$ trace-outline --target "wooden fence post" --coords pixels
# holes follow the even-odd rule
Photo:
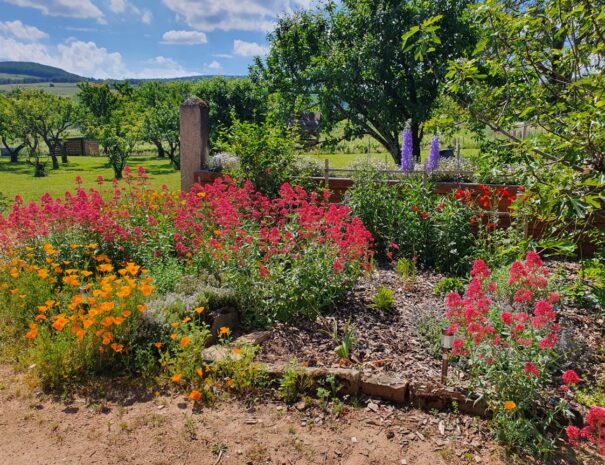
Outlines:
[[[209,108],[206,102],[197,97],[190,97],[180,106],[180,155],[181,177],[181,190],[188,193],[195,181],[195,172],[207,167],[209,131]]]

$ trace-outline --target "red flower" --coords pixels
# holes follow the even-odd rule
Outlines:
[[[259,274],[264,278],[269,276],[269,271],[267,267],[263,266],[259,268]]]
[[[565,384],[570,385],[574,385],[579,384],[580,380],[580,378],[578,374],[573,370],[566,370],[568,371],[564,372],[562,378]]]
[[[524,367],[524,371],[526,375],[530,376],[534,376],[538,377],[539,375],[539,370],[537,366],[533,363],[531,362],[527,362]]]

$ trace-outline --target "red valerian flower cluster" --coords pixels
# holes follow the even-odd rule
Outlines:
[[[597,448],[601,455],[605,456],[605,408],[599,407],[592,407],[586,416],[585,421],[585,426],[581,429],[575,426],[570,426],[565,429],[570,443],[574,447],[579,447],[582,442],[587,442]]]
[[[447,316],[450,322],[449,333],[457,336],[454,345],[454,355],[468,355],[472,352],[485,352],[484,346],[497,346],[503,349],[522,350],[527,347],[526,353],[530,354],[532,349],[548,350],[553,348],[558,340],[560,326],[556,320],[557,316],[553,306],[559,299],[558,293],[547,293],[548,279],[548,271],[538,254],[529,251],[524,262],[518,261],[511,266],[508,281],[512,302],[493,302],[492,297],[497,291],[496,283],[489,281],[491,271],[483,260],[476,260],[471,273],[472,278],[464,297],[454,292],[447,297]],[[528,377],[538,375],[539,370],[534,360],[527,359],[523,369]]]
[[[363,270],[371,267],[372,237],[360,220],[352,215],[348,207],[329,203],[327,197],[285,184],[281,189],[279,197],[272,200],[256,192],[250,182],[240,187],[227,179],[205,186],[196,185],[189,193],[172,192],[165,186],[157,191],[146,186],[147,176],[142,168],[135,173],[125,170],[125,184],[112,183],[106,192],[78,187],[75,194],[66,193],[64,199],[55,199],[46,194],[39,203],[25,204],[17,198],[8,216],[0,216],[0,249],[12,249],[33,244],[41,238],[64,237],[63,232],[83,236],[86,241],[97,244],[101,253],[105,253],[114,264],[131,261],[147,266],[156,259],[174,259],[229,276],[243,294],[250,293],[260,300],[248,302],[249,306],[264,309],[283,307],[283,312],[275,318],[286,319],[307,309],[309,316],[332,305],[352,285]],[[292,289],[305,289],[305,292],[286,292]],[[104,180],[98,179],[99,186],[103,186]]]

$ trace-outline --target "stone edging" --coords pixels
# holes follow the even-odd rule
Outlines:
[[[332,374],[342,387],[342,394],[354,395],[363,394],[369,397],[379,398],[401,406],[407,405],[424,410],[446,410],[453,409],[466,414],[485,417],[489,415],[487,405],[483,399],[473,400],[468,397],[467,393],[436,383],[414,381],[387,374],[364,373],[360,370],[347,368],[301,367],[302,371],[315,380],[323,379]],[[269,339],[271,333],[267,331],[261,331],[243,336],[235,340],[234,345],[259,345]],[[202,357],[205,362],[213,362],[227,356],[227,347],[213,346],[202,351]],[[280,378],[288,365],[265,363],[265,370],[271,378]]]

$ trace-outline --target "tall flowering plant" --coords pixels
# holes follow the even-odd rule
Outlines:
[[[413,154],[413,136],[412,132],[409,128],[405,128],[403,132],[403,141],[401,159],[401,170],[407,173],[413,171],[415,166]]]
[[[454,292],[448,296],[446,316],[450,324],[448,331],[454,335],[453,353],[467,363],[470,370],[474,388],[483,393],[493,413],[497,433],[500,439],[519,448],[529,448],[539,455],[545,455],[555,449],[558,424],[560,417],[568,414],[565,402],[557,400],[549,406],[544,399],[545,389],[551,384],[557,358],[555,346],[559,338],[560,326],[558,322],[556,309],[559,302],[559,294],[549,291],[548,270],[537,253],[529,252],[524,261],[516,261],[510,268],[507,280],[499,286],[492,277],[492,272],[482,259],[476,261],[471,272],[471,279],[464,297]]]
[[[426,170],[429,174],[433,172],[439,168],[440,158],[440,150],[439,139],[436,135],[431,141],[430,149],[429,150],[429,154],[426,165]]]

